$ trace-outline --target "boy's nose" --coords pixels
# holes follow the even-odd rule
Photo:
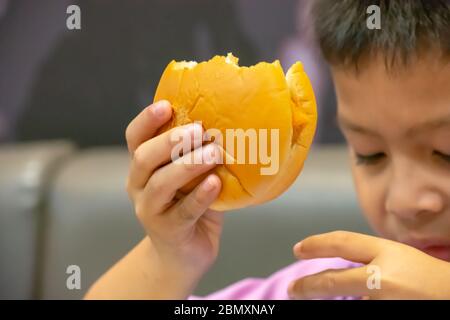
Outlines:
[[[411,168],[404,168],[392,173],[392,178],[389,184],[385,205],[387,212],[394,215],[403,220],[414,220],[431,218],[444,211],[444,196],[439,190],[435,188],[425,176],[421,174],[420,170]]]
[[[387,212],[395,215],[401,219],[406,220],[415,220],[426,217],[429,218],[432,216],[439,214],[442,210],[442,202],[439,195],[435,193],[431,192],[424,192],[420,194],[416,197],[410,197],[407,195],[408,191],[404,191],[403,195],[395,196],[396,197],[390,196],[386,204]]]

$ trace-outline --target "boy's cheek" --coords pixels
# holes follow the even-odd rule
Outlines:
[[[369,176],[363,173],[361,169],[354,164],[352,164],[353,177],[357,199],[361,210],[361,214],[365,216],[366,220],[378,236],[390,238],[391,232],[388,231],[389,222],[389,218],[386,212],[384,203],[383,188],[380,184],[380,181],[376,181]]]

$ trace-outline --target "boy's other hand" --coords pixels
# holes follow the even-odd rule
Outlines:
[[[295,299],[324,299],[345,296],[361,297],[365,299],[450,299],[450,263],[433,257],[413,247],[397,242],[362,234],[343,231],[336,231],[308,237],[293,247],[294,255],[299,258],[306,259],[333,257],[340,257],[350,261],[362,263],[363,266],[350,269],[328,270],[312,275],[307,276],[292,282],[288,290],[289,295]]]

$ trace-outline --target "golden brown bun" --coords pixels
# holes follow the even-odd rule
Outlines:
[[[239,67],[237,58],[230,54],[226,57],[218,55],[206,62],[170,62],[163,74],[155,94],[155,101],[164,99],[170,101],[174,110],[172,119],[161,131],[196,121],[200,121],[205,129],[218,128],[226,136],[225,129],[265,129],[269,132],[273,129],[279,129],[279,169],[276,174],[266,175],[261,174],[261,168],[267,168],[268,164],[261,163],[259,158],[257,164],[242,164],[224,159],[223,164],[219,165],[213,170],[221,179],[222,189],[217,199],[209,208],[221,211],[235,209],[266,202],[279,196],[290,186],[301,171],[314,136],[317,118],[315,97],[309,80],[300,62],[296,62],[285,75],[278,60],[272,63],[262,62],[250,67]],[[206,173],[180,190],[186,194],[204,178]],[[229,157],[229,152],[222,152],[224,157]],[[222,151],[226,151],[224,142]]]

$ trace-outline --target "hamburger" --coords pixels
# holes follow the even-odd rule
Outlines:
[[[317,121],[316,102],[311,84],[300,61],[293,64],[285,75],[278,59],[272,63],[261,62],[253,66],[239,66],[238,59],[230,53],[226,56],[216,56],[208,61],[198,63],[194,61],[171,61],[163,72],[154,97],[155,101],[165,99],[172,104],[173,112],[171,120],[159,131],[163,132],[174,127],[196,122],[200,123],[206,132],[213,132],[213,140],[220,148],[222,161],[212,171],[221,179],[222,187],[220,194],[210,208],[217,211],[231,210],[264,203],[281,195],[295,180],[301,171],[313,140]],[[211,172],[207,172],[179,190],[179,195],[187,194]],[[217,133],[221,134],[218,140]]]

